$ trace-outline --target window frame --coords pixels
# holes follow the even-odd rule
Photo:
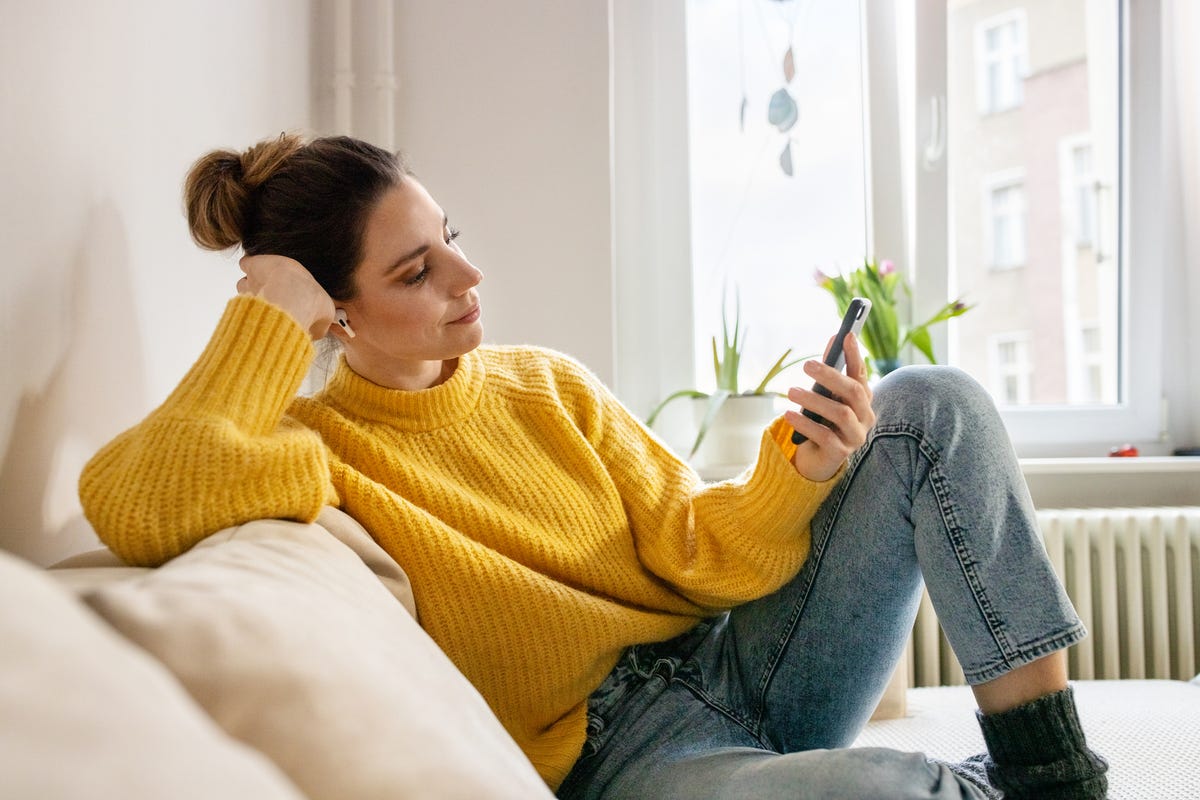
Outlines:
[[[1118,207],[1122,221],[1118,237],[1121,262],[1119,285],[1118,403],[1107,406],[1043,405],[999,409],[1018,454],[1024,457],[1064,457],[1102,454],[1115,444],[1127,442],[1149,444],[1166,440],[1166,426],[1161,351],[1163,340],[1158,307],[1163,285],[1162,253],[1164,206],[1161,172],[1156,158],[1163,123],[1159,52],[1161,39],[1160,0],[1120,1],[1119,43],[1121,132],[1119,149],[1121,185]],[[929,312],[950,295],[949,264],[944,247],[930,246],[939,225],[948,223],[946,158],[914,171],[913,207],[940,212],[914,220],[914,228],[931,232],[914,240],[913,262],[935,266],[916,272],[914,284],[916,316]],[[915,5],[915,81],[909,101],[918,107],[932,97],[945,99],[947,86],[945,47],[931,47],[932,42],[946,43],[947,19],[945,0],[925,0]],[[948,339],[944,326],[933,331],[937,352],[947,352]],[[1130,281],[1131,264],[1138,264],[1138,281]],[[918,141],[930,133],[921,130],[918,115]],[[1150,356],[1133,359],[1133,353]]]

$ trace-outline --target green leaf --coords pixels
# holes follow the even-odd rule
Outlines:
[[[923,353],[931,364],[937,364],[934,354],[931,336],[926,326],[919,326],[910,331],[908,335],[908,341],[921,352]]]
[[[677,391],[671,394],[656,406],[647,419],[647,426],[652,427],[658,416],[667,405],[673,401],[683,397],[700,398],[709,397],[707,393],[695,390],[690,390],[686,389]]]
[[[974,305],[967,306],[961,302],[956,300],[948,303],[921,325],[923,328],[961,315],[970,310]]]
[[[789,348],[775,363],[755,389],[753,394],[766,394],[766,385],[779,374],[790,367],[816,356],[812,354],[794,359],[786,363],[784,363],[793,350]]]
[[[705,414],[696,438],[688,456],[689,460],[695,456],[711,425],[726,400],[732,395],[729,391],[719,390],[710,395]]]

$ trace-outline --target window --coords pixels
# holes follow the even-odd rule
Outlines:
[[[1159,228],[1165,201],[1157,155],[1163,116],[1159,75],[1160,0],[1041,3],[1033,0],[949,0],[927,3],[847,3],[842,0],[688,0],[683,4],[614,0],[615,156],[618,325],[617,391],[634,409],[646,411],[670,391],[704,381],[712,367],[698,353],[711,336],[721,278],[735,271],[746,303],[762,302],[751,323],[751,347],[777,353],[790,344],[824,343],[833,309],[810,311],[812,268],[854,265],[864,255],[895,259],[913,279],[912,317],[926,318],[950,298],[961,296],[978,307],[932,332],[938,360],[960,365],[994,393],[1020,455],[1088,455],[1119,441],[1155,441],[1161,428],[1162,359],[1130,359],[1130,352],[1161,352],[1164,331],[1156,312],[1163,276]],[[796,211],[790,200],[742,201],[742,194],[770,185],[822,197],[834,212]],[[830,142],[807,129],[814,117],[848,141],[845,160],[812,158],[798,142]],[[757,166],[740,180],[712,181],[713,198],[703,200],[704,169],[732,167],[741,158]],[[781,41],[791,41],[793,66],[826,44],[844,59],[807,62],[789,78]],[[722,131],[689,129],[709,101],[720,107]],[[850,114],[819,105],[823,83],[850,98]],[[759,161],[714,146],[718,136],[760,148]],[[770,116],[770,97],[786,88],[798,113]],[[722,15],[709,38],[698,37],[704,15]],[[753,67],[747,42],[755,37],[768,58]],[[857,15],[862,41],[839,15]],[[788,141],[793,175],[781,171]],[[756,276],[768,276],[765,297]],[[850,156],[861,146],[863,167]]]
[[[1019,174],[994,177],[986,181],[985,198],[985,223],[988,234],[988,261],[993,268],[1005,269],[1024,265],[1026,258],[1026,222],[1023,178]]]
[[[1029,339],[1027,334],[1015,333],[994,335],[990,348],[992,359],[992,392],[998,403],[1005,405],[1017,405],[1029,402],[1031,378],[1034,371],[1030,362]]]
[[[1082,401],[1089,403],[1112,403],[1115,398],[1115,382],[1106,366],[1112,359],[1105,356],[1100,324],[1085,324],[1081,331],[1082,355],[1080,360],[1083,368],[1082,385]]]
[[[948,327],[945,340],[953,361],[994,391],[1019,452],[1032,456],[1098,452],[1093,443],[1157,438],[1161,424],[1161,366],[1153,359],[1130,360],[1129,353],[1155,351],[1162,332],[1154,317],[1155,286],[1161,272],[1153,230],[1128,221],[1155,219],[1157,168],[1153,159],[1162,117],[1158,97],[1158,3],[1098,2],[1041,3],[1030,0],[954,0],[917,6],[913,16],[914,98],[945,95],[947,144],[944,162],[914,174],[916,217],[931,216],[917,230],[935,230],[940,221],[950,232],[944,271],[918,272],[918,304],[963,294],[981,305]],[[1013,359],[1020,364],[1019,345],[1001,344],[1007,331],[1027,333],[1028,390],[1013,380]],[[977,192],[982,184],[988,196],[984,231],[961,198]],[[1019,194],[993,177],[1010,170],[1024,174]],[[915,263],[938,263],[938,251],[916,241]],[[993,90],[980,77],[981,64],[1006,63],[994,73]],[[1000,271],[994,267],[1010,265],[1020,253],[1026,268]],[[975,66],[974,82],[956,77]],[[1019,72],[1020,97],[1008,88]],[[994,342],[995,352],[983,355],[982,342]],[[980,246],[980,233],[992,241]]]
[[[1065,140],[1063,161],[1064,183],[1062,191],[1069,204],[1067,213],[1077,248],[1093,248],[1097,242],[1096,225],[1097,206],[1103,186],[1093,174],[1091,146],[1084,136],[1083,142],[1076,138]]]
[[[1034,360],[1026,391],[996,395],[998,403],[1034,406],[1091,404],[1095,402],[1086,388],[1089,366],[1081,338],[1083,318],[1097,324],[1099,337],[1118,341],[1119,279],[1116,261],[1098,258],[1099,252],[1117,252],[1116,230],[1101,231],[1109,240],[1096,240],[1098,214],[1116,218],[1116,196],[1109,192],[1101,199],[1111,207],[1100,211],[1095,184],[1118,184],[1120,131],[1118,54],[1120,47],[1117,2],[1048,4],[1023,0],[1007,0],[1008,10],[996,16],[997,1],[946,3],[946,28],[948,131],[947,178],[951,195],[970,189],[980,175],[985,189],[984,260],[980,263],[974,219],[958,205],[950,206],[946,220],[954,243],[949,263],[951,277],[960,290],[981,306],[950,329],[951,349],[963,357],[959,363],[987,386],[1008,387],[1008,374],[988,375],[982,359],[969,358],[976,341],[1013,330],[1028,331]],[[985,63],[1007,65],[1001,74],[1020,74],[1021,104],[1008,104],[1008,114],[981,117],[971,111],[969,87],[949,79],[959,64],[970,65],[973,51],[981,52]],[[1026,31],[1036,35],[1037,48],[1026,48]],[[1080,241],[1092,239],[1095,245],[1079,249]],[[1117,359],[1115,346],[1107,354]],[[1012,98],[1005,88],[999,96]]]
[[[1023,82],[1027,69],[1025,8],[1015,8],[1006,13],[986,18],[977,24],[975,40],[976,88],[979,114],[996,113],[1020,106],[1023,100]]]
[[[723,296],[732,315],[735,287],[749,332],[742,362],[743,379],[757,381],[787,347],[793,347],[797,357],[822,346],[838,319],[834,302],[811,278],[817,268],[829,273],[856,267],[866,255],[865,176],[859,5],[852,2],[776,2],[772,0],[693,0],[687,7],[688,75],[688,125],[695,366],[698,386],[713,385],[711,337],[720,333]],[[785,389],[798,375],[783,374],[772,388]]]

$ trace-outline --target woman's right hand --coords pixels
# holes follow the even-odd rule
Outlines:
[[[268,254],[242,256],[239,264],[245,276],[237,282],[237,293],[258,296],[287,311],[316,340],[323,338],[334,324],[335,314],[334,302],[303,265],[293,259],[283,256]]]

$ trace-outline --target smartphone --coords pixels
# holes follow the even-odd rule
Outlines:
[[[847,334],[852,333],[859,336],[871,308],[871,301],[864,298],[853,298],[849,305],[836,335],[823,362],[841,371],[845,366],[844,340]],[[803,409],[802,414],[821,424],[827,424],[826,420],[818,414],[807,409]],[[819,383],[813,385],[813,391],[826,397],[833,397],[832,392]],[[792,432],[792,442],[799,445],[808,438],[796,430]]]

